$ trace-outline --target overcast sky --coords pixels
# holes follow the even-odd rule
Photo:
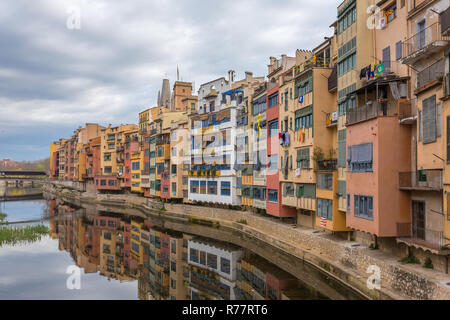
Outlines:
[[[202,83],[227,75],[227,70],[234,69],[238,80],[244,77],[244,71],[252,71],[255,76],[266,75],[269,56],[279,57],[283,53],[294,57],[296,48],[310,50],[322,42],[324,37],[333,35],[329,26],[336,18],[337,6],[342,0],[269,0],[210,1],[200,0],[137,0],[123,1],[7,0],[0,3],[0,159],[33,160],[49,157],[49,143],[62,137],[69,137],[77,126],[89,122],[104,124],[137,123],[139,111],[155,105],[163,78],[169,78],[172,86],[178,64],[183,81],[195,81],[196,89]],[[79,30],[76,7],[80,9]]]

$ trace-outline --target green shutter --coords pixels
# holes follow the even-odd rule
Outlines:
[[[298,197],[302,197],[314,199],[316,196],[316,185],[314,184],[297,184],[296,196]]]
[[[346,166],[346,130],[344,129],[345,130],[340,130],[338,133],[338,167],[345,168]]]
[[[341,197],[345,197],[346,195],[346,181],[338,181],[338,193],[339,193]]]

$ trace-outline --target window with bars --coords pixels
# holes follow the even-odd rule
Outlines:
[[[333,190],[333,174],[318,174],[317,177],[317,187],[318,189],[329,190]]]
[[[423,144],[426,144],[435,142],[437,137],[437,116],[436,99],[436,95],[435,95],[423,100],[422,104],[423,120],[422,118],[423,126]]]

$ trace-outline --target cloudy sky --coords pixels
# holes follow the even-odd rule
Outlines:
[[[266,75],[269,56],[279,57],[284,53],[294,57],[296,49],[312,49],[333,32],[328,26],[336,19],[336,7],[342,0],[282,0],[231,0],[227,1],[179,0],[86,1],[82,0],[7,0],[0,3],[0,159],[33,160],[49,157],[49,143],[62,137],[69,137],[77,126],[91,121],[103,124],[137,123],[138,111],[155,105],[163,77],[175,81],[177,64],[183,81],[195,81],[197,89],[201,83],[226,75],[229,69],[236,70],[238,80],[243,77],[245,71],[252,71],[255,76]]]

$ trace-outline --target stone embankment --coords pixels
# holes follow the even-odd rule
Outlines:
[[[157,215],[163,218],[186,218],[190,221],[209,221],[212,225],[231,228],[256,238],[297,257],[309,263],[370,299],[413,299],[450,300],[450,276],[436,271],[425,269],[419,265],[409,265],[398,262],[398,258],[394,256],[379,250],[371,250],[367,247],[352,241],[348,241],[336,238],[329,234],[283,223],[273,219],[248,212],[182,204],[174,204],[164,203],[132,195],[123,195],[97,194],[83,191],[78,188],[71,188],[64,185],[47,184],[43,190],[71,203],[78,204],[86,203],[93,204],[119,206],[126,208],[138,209],[146,215]],[[376,278],[378,269],[381,282],[381,289],[369,288],[367,280]]]

